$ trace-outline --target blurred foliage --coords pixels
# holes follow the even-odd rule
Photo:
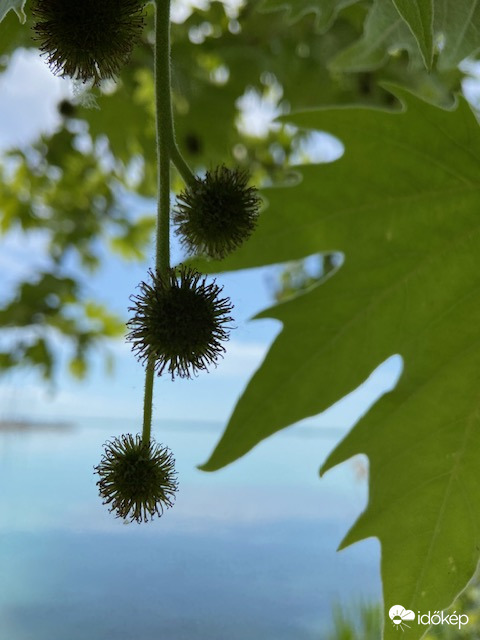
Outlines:
[[[425,636],[423,640],[477,640],[480,636],[480,586],[477,578],[465,589],[448,610],[450,614],[454,612],[459,615],[464,614],[468,615],[469,623],[459,629],[454,626],[442,625],[432,626]]]
[[[324,640],[380,640],[381,636],[382,610],[380,605],[366,603],[362,603],[355,606],[353,605],[348,608],[338,605],[333,607],[333,629],[326,634]]]
[[[449,104],[462,76],[456,69],[428,72],[418,62],[418,55],[411,43],[391,55],[392,38],[380,41],[374,56],[355,68],[344,62],[365,36],[363,30],[378,28],[375,3],[346,0],[333,0],[320,4],[306,0],[291,5],[281,0],[248,1],[235,12],[219,2],[211,2],[206,9],[194,9],[183,22],[172,25],[173,90],[177,138],[187,158],[196,171],[222,164],[247,166],[257,185],[288,180],[289,169],[306,133],[280,123],[253,132],[242,110],[245,103],[267,106],[272,113],[283,114],[301,108],[332,104],[367,104],[390,108],[396,101],[380,84],[386,80],[397,82],[440,104]],[[68,305],[85,309],[82,275],[67,274],[65,260],[73,253],[86,270],[98,269],[102,244],[128,260],[144,260],[154,225],[152,217],[137,215],[125,207],[123,193],[129,190],[150,198],[156,194],[152,43],[153,35],[153,7],[149,5],[143,41],[115,85],[109,82],[93,93],[99,108],[85,108],[85,95],[58,105],[62,120],[57,130],[24,149],[9,149],[0,160],[0,231],[4,238],[13,231],[28,235],[42,230],[51,262],[50,273],[38,275],[41,282],[48,275],[48,284],[33,298],[26,282],[19,282],[7,298],[1,315],[3,327],[17,326],[20,335],[11,352],[1,355],[0,367],[4,369],[23,363],[36,365],[50,378],[56,353],[45,337],[27,346],[20,330],[39,332],[52,329],[76,345],[77,363],[70,368],[77,374],[86,372],[90,335],[98,339],[119,333],[119,320],[94,325],[85,313],[80,339],[78,321],[59,321],[64,312],[65,282],[70,282]],[[32,18],[27,7],[27,22],[23,25],[11,10],[0,25],[0,68],[6,69],[15,49],[35,47],[31,32]],[[38,314],[34,306],[48,294],[63,302],[49,313]],[[23,310],[21,324],[13,310],[19,304]],[[173,187],[177,190],[183,185],[177,175]]]
[[[79,300],[79,285],[73,278],[59,276],[54,273],[38,273],[33,282],[21,281],[9,302],[0,309],[0,326],[7,330],[15,330],[8,351],[0,351],[0,364],[5,369],[15,366],[38,367],[45,378],[50,379],[53,373],[56,356],[54,333],[68,336],[73,344],[73,355],[69,361],[69,369],[75,377],[82,378],[87,370],[89,349],[96,347],[99,340],[105,337],[115,337],[123,333],[123,324],[100,304],[86,300]]]
[[[325,640],[381,640],[382,606],[375,604],[362,603],[348,608],[338,606],[333,609],[333,629],[324,636]],[[480,636],[480,588],[477,581],[473,581],[460,595],[449,609],[447,613],[467,614],[470,621],[460,629],[456,626],[451,626],[446,624],[433,626],[423,635],[423,640],[477,640]],[[391,624],[390,620],[386,620],[386,624]]]

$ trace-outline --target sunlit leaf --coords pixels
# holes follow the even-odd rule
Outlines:
[[[461,100],[455,111],[442,111],[409,95],[406,111],[397,114],[365,109],[314,110],[293,116],[296,126],[329,131],[345,143],[345,156],[332,164],[302,167],[300,185],[265,191],[269,204],[252,239],[222,266],[226,269],[247,268],[299,258],[323,250],[343,252],[345,264],[322,284],[299,297],[262,312],[258,317],[278,318],[284,328],[239,401],[221,441],[203,468],[213,470],[230,463],[273,433],[301,419],[323,411],[362,383],[379,364],[396,352],[404,358],[404,371],[396,389],[382,398],[351,432],[327,461],[324,470],[358,453],[368,454],[370,465],[370,498],[368,507],[346,539],[345,544],[376,535],[382,543],[382,572],[386,612],[396,602],[415,611],[439,610],[447,606],[475,572],[480,546],[480,484],[478,473],[480,450],[479,342],[480,308],[479,287],[480,129],[468,105]],[[385,639],[399,637],[395,627],[387,620]],[[401,637],[418,639],[418,629],[411,627]],[[198,266],[213,271],[221,265],[204,263]]]

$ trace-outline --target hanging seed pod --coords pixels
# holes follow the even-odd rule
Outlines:
[[[140,39],[144,23],[144,2],[140,0],[34,0],[32,12],[36,20],[34,29],[40,50],[44,53],[54,74],[66,75],[84,82],[91,80],[97,85],[101,80],[115,77],[123,65],[128,61],[134,45]]]
[[[110,511],[115,512],[116,516],[138,522],[147,521],[163,514],[164,509],[173,505],[178,487],[175,469],[175,461],[169,449],[152,441],[145,445],[140,435],[127,434],[105,443],[105,451],[100,463],[94,470],[101,477],[97,484],[104,504],[110,505]]]
[[[259,212],[260,200],[256,188],[248,186],[248,173],[239,169],[229,169],[221,165],[212,172],[207,172],[203,179],[197,178],[195,182],[187,187],[177,198],[177,204],[173,212],[173,220],[177,227],[176,232],[187,251],[194,254],[205,254],[211,258],[222,259],[242,244],[251,234],[255,228]]]
[[[219,297],[222,289],[213,282],[208,285],[205,277],[194,269],[182,266],[178,272],[174,269],[170,269],[168,278],[164,279],[150,271],[150,283],[143,282],[139,285],[140,293],[130,299],[136,304],[129,309],[135,313],[127,325],[130,330],[127,339],[140,360],[146,363],[153,362],[159,376],[166,370],[171,374],[172,380],[176,376],[188,378],[216,363],[218,359],[225,351],[222,342],[228,339],[228,323],[233,320],[229,315],[233,307],[229,299]]]

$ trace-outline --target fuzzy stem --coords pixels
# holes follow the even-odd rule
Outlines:
[[[193,186],[196,182],[196,178],[195,176],[184,159],[175,141],[174,141],[170,151],[171,151],[171,159],[173,163],[183,179],[187,186]]]
[[[173,162],[186,184],[190,185],[195,182],[195,177],[179,150],[175,139],[171,95],[170,28],[170,0],[156,0],[156,16],[155,31],[156,35],[155,48],[155,78],[157,142],[157,151],[160,185],[162,181],[162,160],[165,160],[164,164],[169,166],[169,160]],[[157,260],[159,260],[158,253],[158,247],[165,248],[157,242]]]
[[[155,83],[156,117],[157,169],[158,204],[157,213],[156,256],[156,269],[159,276],[166,280],[170,266],[170,231],[169,227],[170,213],[170,150],[175,146],[173,128],[173,119],[171,99],[170,39],[170,0],[157,0],[155,18]]]
[[[143,421],[142,440],[143,444],[149,444],[151,435],[152,413],[153,394],[154,372],[154,362],[149,362],[146,369],[144,403]]]
[[[156,113],[156,145],[157,167],[157,192],[158,196],[156,232],[156,273],[167,282],[170,266],[170,156],[171,150],[175,145],[173,129],[173,119],[171,99],[170,42],[170,0],[157,0],[155,14],[155,41],[154,70]],[[146,370],[144,402],[144,413],[142,439],[144,444],[149,444],[151,434],[154,368],[154,362],[149,360]]]

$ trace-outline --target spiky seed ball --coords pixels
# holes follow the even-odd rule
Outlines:
[[[140,435],[126,434],[107,442],[100,464],[93,469],[101,478],[96,482],[104,504],[110,505],[109,510],[117,516],[131,521],[146,522],[156,515],[160,517],[165,509],[173,505],[178,487],[175,469],[175,461],[171,452],[168,448],[153,441],[145,445]]]
[[[203,179],[197,178],[194,184],[187,187],[177,198],[177,204],[173,212],[173,219],[177,227],[176,233],[180,236],[182,243],[189,252],[204,254],[212,258],[221,259],[238,247],[250,236],[256,225],[261,201],[254,187],[248,187],[248,172],[238,169],[229,169],[222,165],[211,172],[207,172]]]
[[[85,82],[93,79],[96,85],[100,80],[114,77],[129,58],[134,45],[140,38],[144,22],[143,8],[146,3],[142,0],[34,0],[32,11],[37,20],[34,27],[40,50],[46,54],[48,62],[54,73],[68,76]]]
[[[166,370],[171,374],[172,380],[176,376],[189,378],[210,365],[215,364],[225,351],[222,342],[228,339],[228,323],[233,320],[229,315],[233,307],[229,299],[219,297],[222,289],[213,282],[208,285],[205,277],[196,270],[182,265],[179,270],[170,269],[168,279],[163,278],[149,270],[150,282],[142,282],[139,286],[141,294],[130,297],[135,306],[129,308],[134,314],[127,324],[130,330],[127,337],[139,359],[145,363],[154,362],[156,372],[160,375]]]

